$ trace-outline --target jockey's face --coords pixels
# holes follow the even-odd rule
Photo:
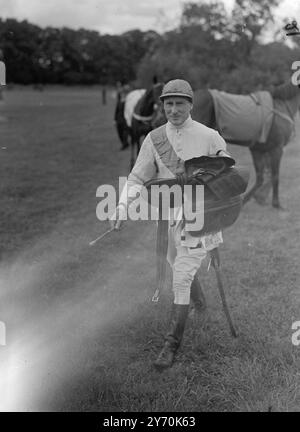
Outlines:
[[[189,116],[191,111],[193,107],[192,103],[186,98],[179,96],[171,96],[165,98],[163,103],[166,116],[168,121],[174,125],[174,126],[178,126],[182,125]]]

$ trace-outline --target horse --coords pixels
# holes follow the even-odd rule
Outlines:
[[[156,105],[163,88],[163,83],[158,82],[151,86],[143,95],[138,101],[134,108],[132,117],[131,134],[131,152],[130,169],[132,169],[134,165],[135,160],[140,150],[141,138],[144,137],[153,129],[152,124],[153,116],[156,111]]]
[[[164,84],[159,82],[155,82],[149,89],[137,89],[124,93],[119,93],[115,110],[114,118],[120,140],[122,144],[121,150],[126,149],[130,144],[131,148],[130,170],[133,168],[135,161],[140,149],[141,138],[147,135],[152,129],[152,122],[156,109],[155,105],[159,99]]]
[[[130,97],[133,101],[134,105],[132,111],[128,114],[132,117],[129,119],[125,112],[125,115],[130,132],[131,152],[130,165],[130,169],[133,168],[136,158],[139,153],[141,145],[141,138],[146,136],[152,129],[152,122],[154,113],[156,112],[155,105],[159,99],[164,84],[159,82],[154,84],[148,89],[135,90],[127,95],[125,103],[125,111],[127,102]],[[140,97],[134,102],[134,91],[137,97],[140,90]]]
[[[264,169],[269,166],[271,172],[272,190],[273,188],[272,204],[275,209],[282,209],[279,199],[279,170],[284,147],[289,141],[294,129],[294,117],[300,105],[300,92],[298,87],[290,83],[286,83],[270,89],[270,93],[273,99],[273,117],[271,125],[266,141],[262,143],[250,141],[225,140],[231,144],[247,146],[251,153],[256,174],[256,182],[244,196],[244,204],[252,197],[256,198],[260,204],[264,204],[268,192],[268,188],[264,186],[264,190],[259,193],[264,181]],[[191,114],[193,119],[207,126],[217,130],[217,120],[214,106],[213,97],[208,89],[199,89],[194,92],[194,98],[193,109]],[[161,104],[160,108],[156,110],[152,123],[153,128],[160,126],[166,121]]]

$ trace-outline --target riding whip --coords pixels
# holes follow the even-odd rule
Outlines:
[[[114,228],[111,228],[105,232],[97,238],[89,243],[89,246],[93,246],[94,245],[103,238],[109,233],[113,231],[116,228],[112,227]]]

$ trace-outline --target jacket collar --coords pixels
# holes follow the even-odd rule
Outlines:
[[[189,127],[192,123],[193,121],[190,115],[189,116],[180,126],[176,126],[169,122],[169,120],[167,123],[169,129],[170,127],[170,130],[177,130]]]

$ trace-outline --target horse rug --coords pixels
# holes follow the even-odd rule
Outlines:
[[[128,94],[125,101],[124,114],[125,119],[128,126],[129,127],[131,127],[132,123],[132,118],[134,110],[135,107],[140,98],[145,94],[146,90],[147,89],[136,89],[138,90],[134,90],[129,93]]]
[[[271,94],[267,91],[260,91],[246,95],[241,95],[231,94],[213,89],[208,89],[211,95],[213,100],[216,118],[217,128],[222,137],[232,143],[253,142],[265,143],[269,134],[273,119],[273,100]]]

